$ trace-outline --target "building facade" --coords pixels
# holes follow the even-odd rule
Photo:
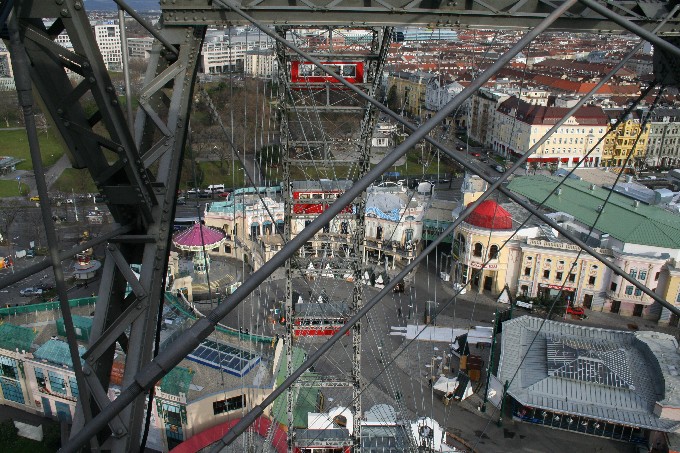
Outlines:
[[[609,167],[619,167],[628,166],[638,168],[644,163],[650,129],[650,124],[642,125],[642,111],[633,111],[624,120],[620,122],[617,128],[608,133],[604,141],[604,146],[602,150],[602,165]],[[610,118],[610,123],[615,122],[622,110],[607,110],[606,112]]]
[[[113,71],[118,71],[122,70],[122,56],[120,32],[117,21],[112,21],[104,24],[94,25],[93,30],[96,42],[101,54],[107,69]]]
[[[266,49],[262,50],[251,50],[246,52],[245,57],[245,74],[254,77],[271,79],[276,73],[278,69],[278,64],[273,49]]]
[[[583,167],[599,166],[602,156],[603,146],[597,142],[605,134],[608,118],[600,107],[588,106],[580,109],[541,145],[527,162],[539,165],[551,165],[559,167],[572,167],[578,164]],[[568,112],[567,108],[534,105],[512,96],[501,103],[495,113],[492,143],[494,152],[504,157],[523,155],[533,146]],[[593,151],[586,157],[593,146]]]
[[[677,167],[680,163],[680,108],[657,108],[651,114],[649,125],[649,130],[646,153],[644,159],[644,163],[649,166],[664,167]]]

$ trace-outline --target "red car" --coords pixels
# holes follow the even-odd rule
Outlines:
[[[581,307],[575,307],[571,305],[568,305],[566,309],[566,314],[569,315],[576,316],[580,319],[585,319],[586,317],[585,310]]]
[[[470,155],[474,157],[481,157],[481,154],[477,152],[471,152]]]

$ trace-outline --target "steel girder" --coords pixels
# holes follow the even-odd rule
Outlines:
[[[75,167],[88,169],[100,192],[105,195],[114,220],[123,226],[118,235],[110,237],[93,324],[90,347],[84,357],[83,375],[88,388],[79,404],[88,405],[95,415],[110,402],[106,396],[116,343],[120,345],[126,356],[123,386],[134,385],[135,374],[153,358],[159,312],[164,300],[164,277],[167,264],[175,196],[186,134],[193,83],[204,30],[203,26],[163,28],[162,34],[176,47],[168,52],[156,43],[139,100],[140,107],[134,130],[130,129],[100,53],[81,1],[66,0],[57,2],[16,2],[15,12],[22,42],[31,63],[30,76],[48,114],[63,139]],[[109,423],[108,430],[112,435],[104,446],[118,452],[138,451],[144,425],[145,395],[141,394]],[[60,46],[55,39],[62,32],[67,34],[73,46],[72,50]],[[141,274],[138,279],[130,269],[132,263],[141,264]],[[87,102],[90,95],[94,101],[96,111],[89,115]],[[83,420],[79,410],[73,432],[81,428]],[[99,432],[100,441],[106,441],[106,433]],[[56,18],[51,24],[42,18]],[[126,286],[133,291],[126,296]]]
[[[366,2],[361,0],[243,0],[235,3],[244,11],[255,19],[269,24],[283,26],[341,25],[348,26],[420,26],[474,28],[498,28],[513,29],[534,27],[563,1],[521,0],[477,0],[465,1],[421,0],[375,0]],[[162,16],[166,24],[181,25],[203,24],[208,25],[247,23],[243,18],[226,8],[215,7],[214,2],[207,0],[161,0]],[[648,30],[671,10],[670,2],[657,0],[623,0],[615,1],[597,0],[602,6],[625,17]],[[591,31],[601,33],[622,31],[622,27],[583,5],[576,5],[550,27],[557,30]],[[680,33],[679,19],[675,18],[660,31],[660,35]]]
[[[115,219],[129,232],[112,240],[93,326],[93,344],[88,353],[85,371],[91,392],[95,401],[103,402],[102,391],[108,384],[108,373],[116,340],[128,352],[123,395],[81,434],[75,444],[83,444],[86,438],[108,427],[115,433],[109,446],[116,451],[136,451],[141,431],[144,393],[202,338],[208,335],[217,320],[228,313],[274,265],[267,266],[225,304],[187,333],[184,344],[151,363],[153,337],[161,303],[174,199],[187,126],[191,93],[203,32],[196,24],[243,22],[236,13],[208,8],[194,14],[197,1],[163,2],[162,34],[180,50],[177,54],[156,44],[147,76],[134,131],[129,130],[95,44],[80,1],[60,0],[55,2],[16,1],[16,10],[23,42],[32,64],[31,77],[45,104],[45,109],[54,122],[70,151],[75,165],[88,168],[98,186],[109,198],[109,205]],[[416,2],[399,4],[382,1],[375,7],[340,0],[319,7],[306,0],[303,5],[256,2],[241,6],[255,17],[271,23],[304,17],[307,24],[364,24],[367,17],[372,21],[364,26],[392,24],[426,24],[449,26],[487,26],[515,28],[534,25],[553,9],[552,3],[535,1],[466,3],[482,7],[477,10],[446,11]],[[667,12],[666,2],[597,2],[645,29],[652,29]],[[553,28],[586,31],[620,30],[622,25],[579,7],[572,7],[568,16],[555,22]],[[86,116],[80,100],[87,92],[94,97],[98,110],[94,115]],[[58,47],[53,39],[65,29],[74,44],[74,52]],[[678,34],[677,19],[673,18],[659,33],[663,35]],[[66,68],[84,77],[74,88],[66,77]],[[138,280],[128,271],[130,263],[142,263],[142,275]],[[59,18],[49,27],[41,22],[44,17]],[[325,219],[314,222],[310,231],[320,229]],[[134,291],[126,298],[123,290],[128,283]],[[113,414],[129,403],[118,421]],[[286,250],[301,245],[301,240],[295,240]],[[73,452],[74,444],[65,449]]]

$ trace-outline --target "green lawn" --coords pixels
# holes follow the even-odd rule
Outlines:
[[[0,198],[13,197],[20,196],[24,196],[28,194],[28,185],[21,183],[21,194],[19,191],[19,183],[15,180],[0,180]]]
[[[10,131],[0,130],[0,155],[24,159],[24,162],[17,165],[17,169],[25,170],[29,170],[33,168],[30,155],[28,140],[24,129]],[[56,131],[48,128],[48,134],[39,133],[40,148],[44,166],[51,166],[65,153],[56,135]]]
[[[98,191],[87,169],[79,169],[67,168],[52,186],[52,191],[59,191],[69,193],[73,192],[78,193],[95,193]]]

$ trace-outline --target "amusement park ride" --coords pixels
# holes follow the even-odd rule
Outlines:
[[[79,413],[64,452],[74,452],[85,446],[119,452],[138,452],[148,407],[147,392],[215,329],[215,324],[228,315],[277,268],[286,267],[289,282],[303,265],[295,255],[316,233],[335,220],[349,219],[353,225],[347,232],[355,244],[362,244],[364,190],[423,138],[468,168],[466,161],[427,134],[545,29],[604,33],[630,31],[655,44],[655,74],[658,84],[677,85],[679,53],[676,36],[680,33],[676,2],[644,1],[565,0],[559,1],[490,0],[485,2],[437,2],[402,0],[274,1],[238,2],[231,0],[161,0],[161,21],[153,28],[122,0],[116,0],[123,18],[125,13],[141,23],[156,38],[135,115],[128,100],[126,114],[99,52],[82,0],[5,0],[0,3],[0,23],[5,23],[20,104],[23,109],[40,198],[48,199],[33,113],[34,97],[40,97],[43,111],[49,116],[70,153],[74,167],[87,169],[103,195],[118,227],[69,251],[59,251],[48,203],[41,204],[50,253],[48,260],[1,279],[2,288],[54,264],[56,284],[80,394]],[[287,210],[283,249],[257,271],[212,312],[185,331],[180,339],[156,355],[154,345],[159,331],[176,198],[201,47],[208,26],[250,24],[276,40],[280,84],[291,89],[280,91],[282,146],[285,150],[286,182],[292,182],[291,167],[355,163],[355,174],[337,176],[355,181],[342,194],[320,199],[322,206],[302,232],[292,237],[290,223],[294,217],[308,214],[286,184]],[[526,30],[527,34],[440,111],[418,128],[375,100],[392,34],[393,25],[457,28],[506,28]],[[108,243],[91,335],[92,340],[81,365],[60,261],[100,243]],[[289,363],[287,380],[227,433],[222,443],[230,443],[339,338],[351,331],[354,363],[350,384],[355,392],[355,416],[361,416],[360,319],[439,243],[435,241],[370,301],[366,301],[357,282],[346,323],[296,371]],[[333,48],[311,49],[296,40],[298,28],[315,28],[329,35],[338,29],[361,28],[372,36],[360,54]],[[370,138],[379,110],[414,132],[375,166],[370,165]],[[303,136],[320,121],[328,131],[341,114],[356,112],[350,151],[331,134],[310,139]],[[122,393],[112,402],[106,395],[117,344],[127,353]],[[573,241],[675,314],[679,311],[575,237]],[[494,190],[504,191],[500,184],[538,148],[540,142],[504,174],[443,233],[444,237]],[[568,238],[573,236],[523,200],[515,200]],[[67,33],[74,49],[65,49],[55,41],[59,33]],[[97,108],[93,113],[83,108],[85,96],[94,98]],[[300,113],[311,108],[325,113],[312,120]],[[292,319],[291,287],[287,288],[287,319]],[[348,259],[348,270],[357,274],[360,262]],[[131,271],[130,264],[142,265],[139,278]],[[68,72],[80,75],[79,83],[72,85]],[[289,322],[288,341],[294,334]]]

